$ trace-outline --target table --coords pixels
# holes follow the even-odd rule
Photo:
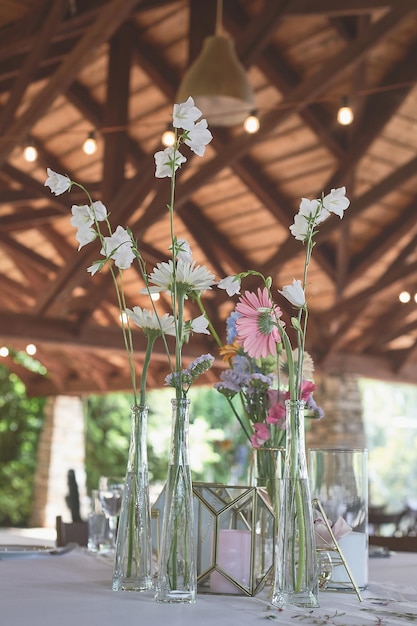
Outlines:
[[[281,626],[296,626],[300,624],[320,626],[397,626],[417,622],[417,554],[405,553],[370,559],[370,587],[363,593],[364,601],[360,603],[355,594],[343,592],[321,592],[320,597],[320,608],[313,610],[288,607],[281,611],[270,607],[266,599],[258,597],[199,595],[195,605],[170,605],[154,603],[153,593],[111,592],[112,563],[108,557],[89,555],[86,550],[78,547],[67,553],[56,556],[48,554],[30,558],[0,560],[0,626],[167,626],[253,626],[265,624],[266,617]]]

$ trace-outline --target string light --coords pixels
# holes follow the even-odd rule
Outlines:
[[[36,147],[33,141],[32,140],[28,140],[23,152],[25,160],[28,162],[34,162],[37,160],[38,156],[38,152]]]
[[[0,357],[6,358],[9,354],[9,350],[6,346],[2,346],[0,349]]]
[[[95,136],[95,134],[92,130],[88,135],[87,139],[84,141],[83,146],[83,150],[85,154],[90,155],[94,154],[97,150],[97,144]]]
[[[36,354],[37,350],[37,349],[36,345],[32,344],[28,344],[26,347],[26,351],[29,356],[32,356]]]
[[[408,303],[410,301],[411,297],[410,293],[406,291],[402,291],[399,295],[399,298],[400,302],[404,303]]]
[[[252,134],[257,133],[260,127],[260,123],[258,117],[257,117],[255,112],[251,112],[251,113],[244,121],[244,129],[248,134]]]
[[[337,114],[337,119],[338,123],[345,126],[350,125],[353,121],[354,117],[353,112],[350,106],[347,98],[344,98],[340,107]]]
[[[168,127],[164,132],[162,135],[161,139],[162,143],[165,147],[170,147],[174,145],[175,141],[175,134],[173,130]]]

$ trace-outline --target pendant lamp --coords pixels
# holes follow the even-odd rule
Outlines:
[[[254,95],[245,70],[237,56],[233,40],[229,37],[216,32],[215,35],[206,37],[200,54],[186,72],[179,87],[176,98],[176,102],[184,102],[190,95],[194,99],[196,106],[201,109],[210,126],[230,126],[241,124],[254,108]],[[220,28],[220,9],[218,8],[216,31]],[[218,7],[222,5],[219,1]]]

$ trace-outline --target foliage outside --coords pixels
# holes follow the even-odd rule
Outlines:
[[[33,489],[36,466],[38,442],[43,423],[45,400],[38,398],[27,398],[25,386],[15,374],[9,372],[4,366],[0,366],[0,526],[26,526],[30,517],[32,506]]]
[[[191,464],[193,480],[220,482],[246,481],[249,449],[244,435],[227,403],[216,391],[209,387],[198,387],[190,390],[189,395],[191,400],[190,417],[190,434]],[[130,428],[130,411],[131,395],[111,394],[106,396],[90,396],[86,405],[87,423],[86,463],[88,492],[97,487],[99,475],[124,475],[127,459]],[[148,460],[150,482],[156,493],[166,479],[171,425],[171,404],[172,390],[166,389],[148,392],[149,413],[148,420]]]

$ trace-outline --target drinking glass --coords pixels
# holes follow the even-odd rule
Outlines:
[[[121,506],[124,482],[124,478],[120,477],[111,477],[101,476],[99,480],[99,486],[98,495],[104,512],[109,521],[109,537],[111,548],[114,549],[115,545],[117,529],[117,524]]]

